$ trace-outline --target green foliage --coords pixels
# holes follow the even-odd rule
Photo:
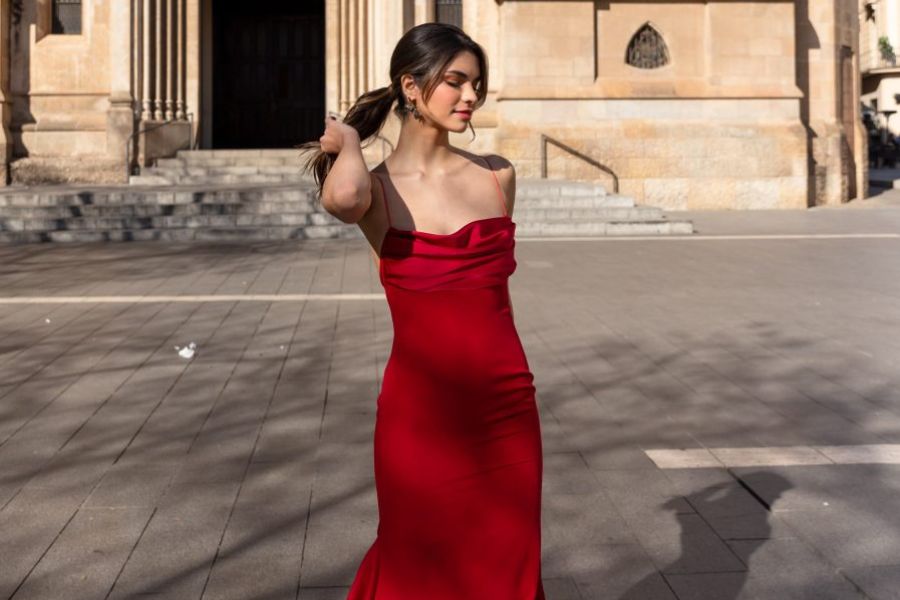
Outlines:
[[[878,40],[878,45],[882,58],[887,61],[893,64],[896,60],[895,52],[887,36],[881,36]]]

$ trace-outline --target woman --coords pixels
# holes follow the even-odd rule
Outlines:
[[[471,113],[483,104],[487,87],[487,66],[484,50],[458,27],[430,22],[410,29],[398,43],[391,57],[390,86],[362,95],[341,123],[329,117],[323,137],[307,146],[322,149],[306,165],[314,171],[325,210],[345,222],[358,224],[374,250],[393,321],[394,337],[378,400],[374,437],[375,477],[379,515],[378,536],[363,559],[349,593],[349,600],[543,600],[540,570],[542,447],[533,378],[514,324],[507,279],[515,271],[513,205],[516,178],[512,165],[500,156],[482,157],[449,145],[448,131],[463,132],[470,123]],[[369,174],[359,144],[378,132],[394,103],[402,123],[397,148]]]

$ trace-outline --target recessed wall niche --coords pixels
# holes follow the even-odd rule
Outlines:
[[[667,65],[670,60],[668,48],[661,34],[648,22],[641,26],[631,39],[628,45],[626,53],[626,63],[634,67],[644,69],[654,69]]]

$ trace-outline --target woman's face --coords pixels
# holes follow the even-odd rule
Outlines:
[[[442,74],[440,82],[435,88],[426,105],[417,91],[414,97],[416,106],[425,119],[444,129],[456,132],[463,132],[468,128],[477,98],[475,87],[481,76],[477,58],[472,52],[464,51],[457,55]]]

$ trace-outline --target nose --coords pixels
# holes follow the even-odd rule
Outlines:
[[[464,89],[463,96],[463,100],[469,104],[473,104],[477,99],[477,94],[474,89],[473,85],[471,83],[467,83],[463,88]]]

